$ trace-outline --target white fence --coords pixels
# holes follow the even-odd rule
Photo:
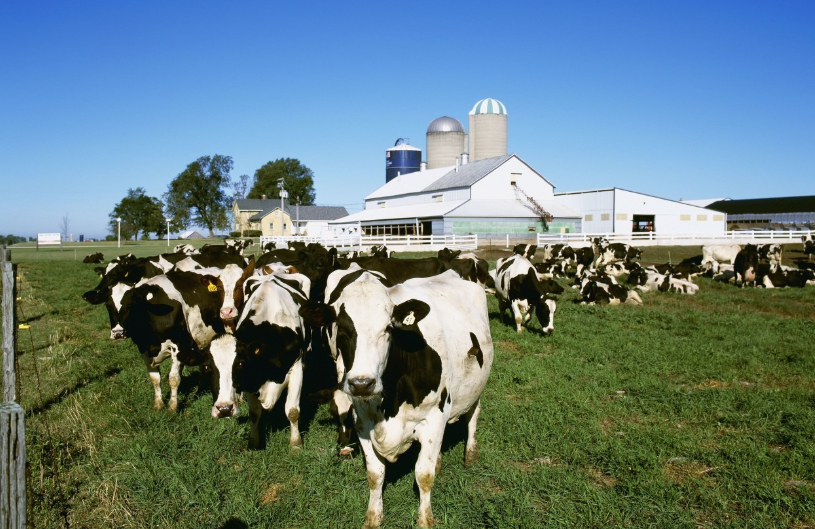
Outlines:
[[[445,247],[453,249],[472,250],[478,248],[478,235],[456,235],[442,236],[438,235],[420,236],[396,236],[392,235],[372,236],[361,235],[363,236],[339,237],[270,236],[259,237],[261,248],[270,242],[274,242],[278,245],[292,241],[299,241],[307,243],[317,242],[327,247],[336,247],[340,250],[365,250],[374,245],[386,245],[389,250],[402,251],[434,251]]]
[[[662,234],[655,232],[618,234],[610,233],[537,233],[537,246],[545,244],[568,244],[574,246],[587,246],[591,244],[591,239],[598,237],[605,237],[611,242],[618,242],[635,243],[640,246],[674,245],[679,246],[693,246],[703,244],[714,244],[718,242],[734,242],[739,244],[776,242],[781,243],[792,243],[801,242],[802,237],[815,233],[809,230],[738,230],[724,232],[720,234]]]

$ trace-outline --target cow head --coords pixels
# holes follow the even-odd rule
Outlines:
[[[550,335],[554,329],[554,315],[556,311],[556,301],[550,297],[543,295],[535,306],[536,315],[541,325],[543,334],[546,336]]]
[[[260,391],[262,386],[269,381],[282,383],[290,369],[301,353],[303,342],[301,336],[295,329],[264,321],[256,325],[241,325],[235,332],[235,354],[232,364],[232,381],[235,389],[240,392],[244,391],[254,393]]]
[[[239,413],[239,409],[235,402],[236,395],[233,380],[234,367],[237,354],[237,342],[234,336],[230,334],[223,334],[214,338],[208,348],[207,363],[211,376],[211,385],[214,396],[214,402],[211,412],[213,418],[225,418],[236,417]]]
[[[439,259],[448,262],[456,258],[461,254],[461,250],[452,250],[445,248],[441,250],[440,249],[437,255]]]

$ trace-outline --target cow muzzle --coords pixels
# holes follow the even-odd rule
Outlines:
[[[215,418],[230,418],[236,416],[238,413],[238,408],[232,403],[216,403],[212,409],[212,416]]]
[[[110,335],[110,339],[113,340],[121,340],[125,338],[126,334],[124,329],[117,325],[117,326],[112,329],[111,330]]]
[[[374,378],[366,377],[355,377],[347,379],[348,394],[353,397],[369,397],[373,395],[376,384],[376,380]]]
[[[232,320],[237,317],[237,309],[234,307],[227,308],[222,308],[220,311],[220,316],[222,320],[227,321]]]

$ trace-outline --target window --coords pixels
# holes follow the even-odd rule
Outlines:
[[[269,228],[270,230],[274,230],[274,223],[272,222],[269,223]]]
[[[705,214],[701,214],[697,215],[697,221],[707,221],[707,215]]]
[[[511,173],[510,176],[510,182],[512,186],[516,186],[519,179],[521,175],[521,173]]]
[[[615,218],[617,219],[615,220],[628,220],[628,218],[627,214],[623,213],[617,213]]]
[[[713,215],[713,221],[722,221],[724,220],[724,216],[722,215]]]
[[[443,202],[443,194],[440,194],[436,195],[432,195],[432,199],[436,202]]]
[[[690,221],[691,219],[691,215],[689,214],[680,214],[680,221]]]
[[[610,220],[610,214],[608,213],[604,213],[602,214],[601,215],[601,221],[606,221]]]
[[[588,221],[593,221],[593,214],[588,214],[586,215],[585,216],[585,221],[590,222]]]
[[[377,203],[377,205],[381,208],[382,208],[386,207],[386,203],[385,201],[382,201]]]

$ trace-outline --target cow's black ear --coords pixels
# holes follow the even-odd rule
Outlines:
[[[85,292],[82,296],[84,300],[93,305],[104,303],[106,298],[104,291],[98,290],[90,290],[92,291]]]
[[[95,272],[100,275],[100,276],[104,274],[105,270],[105,267],[94,267],[94,272]]]
[[[321,327],[326,326],[336,321],[336,313],[333,307],[322,302],[313,301],[309,301],[299,308],[299,313],[307,324],[317,327]]]
[[[411,299],[394,307],[392,318],[392,323],[395,328],[408,329],[415,327],[418,323],[428,315],[430,311],[430,306],[426,303],[420,300],[415,299]]]
[[[200,276],[200,283],[206,287],[209,292],[217,292],[218,288],[218,283],[219,279],[214,276],[209,274],[205,274]]]

